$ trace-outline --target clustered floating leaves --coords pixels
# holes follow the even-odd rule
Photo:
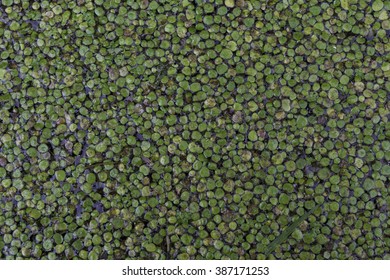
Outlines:
[[[309,0],[263,1],[229,0],[163,0],[159,1],[81,0],[38,1],[16,0],[0,0],[0,259],[389,259],[390,237],[389,205],[390,147],[389,99],[390,85],[390,0]]]

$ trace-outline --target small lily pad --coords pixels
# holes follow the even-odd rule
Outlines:
[[[235,6],[235,0],[225,0],[224,2],[227,7],[232,8]]]
[[[297,121],[297,127],[300,129],[304,128],[304,126],[305,128],[307,124],[307,120],[306,118],[302,116],[298,116]]]
[[[256,132],[252,130],[253,131],[250,131],[248,135],[248,139],[251,141],[257,141],[258,139],[257,133]]]
[[[372,4],[372,8],[374,11],[378,11],[382,10],[383,6],[384,8],[384,3],[380,0],[375,0]]]
[[[42,215],[40,211],[36,209],[32,209],[29,215],[31,215],[29,216],[36,220],[39,219]]]
[[[157,248],[155,244],[151,243],[148,243],[144,245],[144,248],[147,250],[145,251],[151,252],[155,252]]]
[[[66,174],[64,170],[59,170],[57,171],[56,171],[55,175],[57,180],[60,181],[64,181],[66,178]]]

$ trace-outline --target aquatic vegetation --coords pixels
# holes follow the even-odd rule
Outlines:
[[[390,99],[390,0],[335,0],[329,1],[163,0],[159,1],[79,0],[39,1],[1,0],[0,9],[0,259],[389,259],[390,237],[389,207],[390,143],[389,103]]]

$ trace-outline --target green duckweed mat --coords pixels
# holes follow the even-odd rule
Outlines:
[[[172,1],[69,0],[47,1],[1,0],[0,9],[0,259],[373,259],[390,259],[389,179],[390,173],[390,42],[390,0],[265,1],[221,0]]]

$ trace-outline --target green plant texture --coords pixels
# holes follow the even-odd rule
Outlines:
[[[290,259],[299,260],[390,259],[390,121],[390,0],[384,0],[266,0],[66,0],[50,1],[0,0],[0,259],[130,259],[237,260]]]

